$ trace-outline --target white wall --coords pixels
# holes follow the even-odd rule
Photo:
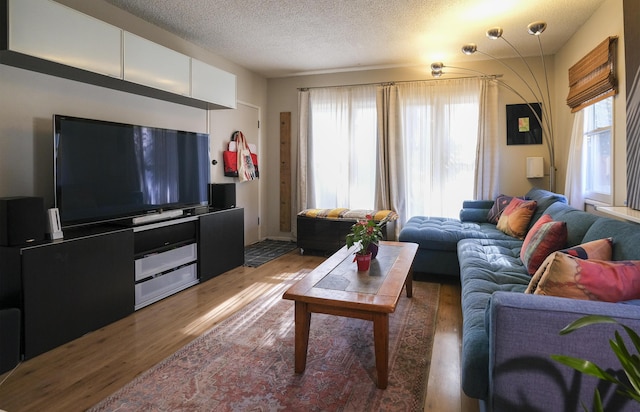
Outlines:
[[[0,197],[17,196],[44,196],[47,208],[53,205],[53,186],[52,115],[56,113],[122,122],[211,133],[212,147],[217,147],[220,139],[228,140],[230,136],[217,134],[213,112],[86,84],[7,66],[0,65],[0,156]],[[59,0],[59,2],[111,24],[236,75],[238,100],[260,107],[265,107],[267,99],[267,84],[266,79],[110,5],[102,0]],[[220,119],[228,110],[215,111],[215,118]],[[267,175],[266,165],[260,169]],[[265,140],[267,136],[262,133],[261,140]],[[261,191],[267,185],[261,182]],[[263,117],[261,124],[267,123]]]
[[[614,99],[614,204],[621,207],[626,198],[626,83],[624,49],[623,0],[606,0],[594,14],[574,35],[555,56],[555,81],[557,85],[556,105],[559,109],[555,119],[556,126],[558,169],[558,191],[563,193],[565,185],[566,168],[573,117],[566,103],[566,98],[569,89],[568,80],[568,69],[609,36],[618,36],[617,64],[618,94]]]

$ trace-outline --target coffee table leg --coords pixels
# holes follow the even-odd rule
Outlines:
[[[407,297],[412,297],[413,273],[413,271],[412,268],[409,272],[405,281],[405,285],[406,289]]]
[[[374,325],[374,340],[376,364],[378,379],[378,383],[377,385],[379,389],[386,389],[388,384],[388,372],[389,332],[389,319],[387,314],[375,314],[373,319]]]
[[[307,309],[307,304],[305,303],[296,301],[295,304],[295,373],[300,373],[304,372],[306,365],[309,334],[311,314]]]

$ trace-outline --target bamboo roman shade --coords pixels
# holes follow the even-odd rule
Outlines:
[[[567,97],[567,103],[573,113],[578,111],[587,106],[617,93],[617,81],[615,75],[615,51],[617,40],[617,36],[613,36],[606,39],[574,65],[568,70],[570,91]]]

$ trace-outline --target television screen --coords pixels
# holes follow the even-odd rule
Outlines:
[[[158,211],[186,208],[208,204],[207,190],[209,181],[209,134],[132,125],[58,115],[54,115],[55,199],[63,226],[68,226],[136,216]]]

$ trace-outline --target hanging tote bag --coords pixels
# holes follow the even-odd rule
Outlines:
[[[258,157],[255,153],[251,153],[250,146],[241,131],[236,131],[231,138],[231,142],[227,151],[223,152],[224,170],[224,176],[238,177],[243,182],[256,179],[258,176]]]

